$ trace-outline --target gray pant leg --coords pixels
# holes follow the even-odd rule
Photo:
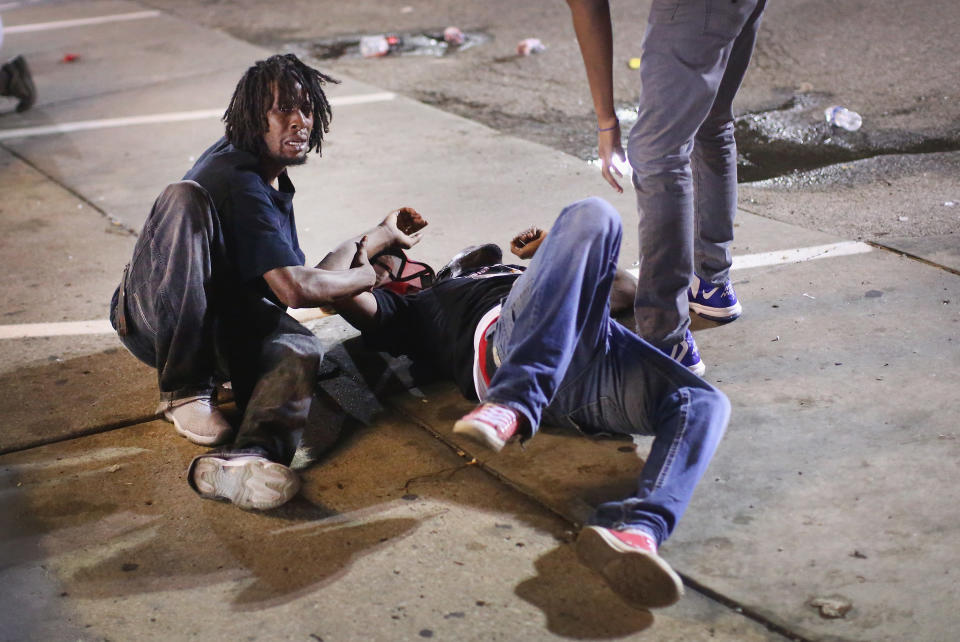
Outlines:
[[[731,245],[734,237],[734,219],[737,207],[737,150],[734,134],[734,122],[732,104],[750,62],[765,1],[761,0],[746,24],[734,40],[729,57],[716,97],[708,115],[696,134],[692,158],[695,202],[695,273],[704,280],[720,286],[729,279],[729,270],[732,263]]]
[[[211,392],[217,366],[213,340],[214,278],[225,252],[218,218],[209,196],[203,188],[190,180],[169,185],[157,199],[139,237],[123,284],[124,296],[117,292],[112,303],[111,321],[116,321],[117,307],[122,302],[127,334],[120,338],[127,348],[141,360],[157,369],[161,399],[170,400]]]
[[[318,375],[324,352],[320,340],[281,308],[268,300],[250,295],[240,295],[235,301],[225,304],[227,312],[220,321],[219,342],[227,356],[235,400],[244,414],[233,449],[242,449],[256,447],[265,450],[270,459],[287,465],[291,462],[314,404],[322,402],[316,396]]]
[[[641,87],[637,122],[629,134],[628,150],[637,196],[639,221],[640,271],[635,311],[638,333],[659,348],[668,348],[681,340],[690,322],[686,292],[693,274],[696,227],[695,186],[691,162],[696,136],[712,111],[738,36],[758,9],[758,0],[742,0],[733,4],[727,0],[694,0],[686,1],[654,0],[644,41],[641,69]],[[714,182],[723,184],[724,207],[711,209],[707,216],[723,220],[716,224],[719,229],[731,228],[735,204],[735,152],[731,171],[728,139],[721,135],[719,159],[715,161],[716,148],[699,161],[697,173],[703,190],[702,199],[713,199]],[[705,228],[704,243],[711,244],[711,237],[724,237],[712,227],[713,223],[700,220],[699,227]],[[742,78],[742,70],[731,74],[731,85],[734,77]],[[729,208],[731,183],[734,208]],[[750,57],[740,58],[744,68]]]

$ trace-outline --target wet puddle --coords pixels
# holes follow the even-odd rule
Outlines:
[[[816,92],[800,92],[775,109],[741,115],[735,119],[735,130],[738,152],[738,182],[751,182],[764,180],[882,155],[930,153],[958,150],[957,141],[924,137],[909,131],[874,130],[868,120],[859,131],[847,131],[828,124],[824,117],[824,108],[836,102],[836,97]],[[637,117],[633,108],[625,107],[617,110],[625,145],[627,136]],[[599,169],[595,146],[594,142],[588,163]]]
[[[361,42],[367,39],[374,40],[382,37],[386,41],[385,53],[379,56],[365,56],[369,58],[384,57],[413,56],[443,57],[461,52],[490,41],[493,37],[481,31],[459,32],[462,37],[462,42],[447,42],[444,38],[444,29],[378,34],[358,34],[317,40],[299,44],[313,57],[323,60],[364,57],[361,51]]]

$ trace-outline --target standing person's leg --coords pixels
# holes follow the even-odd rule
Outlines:
[[[732,321],[740,315],[741,307],[729,282],[729,270],[732,263],[731,246],[734,235],[734,219],[737,207],[737,151],[734,133],[733,101],[745,75],[754,47],[765,0],[760,0],[732,44],[727,65],[711,110],[696,135],[692,161],[695,198],[696,235],[695,240],[695,275],[690,286],[690,308],[705,317],[720,322]]]
[[[281,308],[266,299],[249,296],[227,304],[219,332],[221,349],[227,354],[236,403],[244,415],[234,444],[230,447],[194,458],[188,472],[188,481],[203,498],[227,500],[242,508],[269,509],[283,504],[295,495],[300,485],[299,477],[289,467],[315,404],[326,402],[315,393],[324,350],[320,340]],[[324,438],[324,443],[333,443],[336,433]]]
[[[657,549],[673,532],[714,454],[728,422],[730,407],[725,395],[686,370],[682,366],[618,324],[612,324],[609,353],[594,370],[590,385],[566,395],[568,418],[585,430],[624,434],[654,434],[654,441],[640,474],[636,494],[622,500],[608,502],[599,506],[578,540],[578,551],[585,563],[602,574],[616,591],[638,606],[649,607],[667,606],[679,599],[683,591],[680,579],[657,553]]]
[[[161,400],[159,408],[182,435],[199,444],[210,445],[222,442],[230,433],[230,426],[211,403],[215,373],[217,369],[212,328],[216,305],[214,280],[223,260],[223,241],[218,217],[208,194],[196,183],[184,181],[168,186],[157,199],[136,243],[132,259],[111,302],[111,320],[125,346],[140,360],[157,369]]]
[[[635,310],[638,333],[659,349],[667,351],[684,339],[690,321],[687,294],[694,268],[694,190],[690,160],[695,136],[714,102],[725,70],[736,33],[724,35],[730,28],[730,8],[743,13],[745,5],[753,6],[757,0],[736,3],[702,0],[678,3],[658,1],[653,4],[644,41],[641,68],[641,94],[638,107],[638,121],[630,132],[628,151],[638,203],[640,247],[640,271]]]
[[[517,281],[503,305],[500,317],[494,327],[493,343],[500,362],[490,382],[485,402],[506,406],[522,418],[522,423],[530,435],[538,429],[543,410],[551,400],[570,368],[577,372],[603,348],[609,322],[609,294],[616,268],[622,229],[619,214],[611,205],[599,198],[591,198],[572,204],[563,210],[534,256],[528,269]],[[487,444],[498,449],[506,439]],[[457,432],[469,432],[466,427]]]

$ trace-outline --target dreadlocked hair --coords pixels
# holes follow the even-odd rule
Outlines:
[[[224,116],[226,139],[236,147],[259,156],[266,151],[264,137],[269,127],[266,115],[274,101],[273,89],[278,89],[278,105],[290,107],[300,106],[312,113],[314,125],[309,138],[308,152],[315,150],[320,154],[324,134],[328,132],[332,116],[332,109],[322,87],[326,82],[339,83],[339,81],[307,65],[291,53],[275,55],[257,62],[247,70],[238,83]]]

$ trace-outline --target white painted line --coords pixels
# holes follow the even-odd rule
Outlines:
[[[739,256],[733,258],[732,270],[744,269],[782,264],[796,263],[805,261],[866,253],[872,251],[872,247],[866,243],[853,241],[845,241],[838,243]]]
[[[753,254],[748,255],[734,256],[731,270],[744,269],[802,262],[819,259],[859,254],[870,252],[873,248],[865,243],[853,241],[845,241],[838,243]],[[640,273],[638,267],[626,270],[635,277]]]
[[[67,336],[110,334],[115,332],[108,320],[43,323],[11,325],[0,325],[0,340],[42,337]],[[337,313],[331,308],[288,309],[289,314],[300,322],[304,323],[327,317]]]
[[[339,106],[372,103],[393,100],[397,95],[392,92],[374,92],[376,93],[337,97],[331,97],[330,102],[331,106]]]
[[[138,116],[71,122],[45,126],[0,130],[0,140],[38,136],[108,128],[199,120],[222,117],[225,109],[207,109],[202,110],[175,112]],[[388,101],[397,97],[393,92],[379,92],[375,93],[330,98],[331,106],[343,106]]]
[[[68,336],[100,334],[105,334],[114,332],[109,320],[96,320],[94,321],[84,321],[11,325],[0,325],[0,339],[13,339],[37,337]]]
[[[33,32],[92,25],[157,17],[162,15],[160,11],[150,10],[85,18],[29,24],[4,27],[4,35]]]
[[[802,262],[819,259],[859,254],[870,252],[873,248],[866,243],[850,241],[831,244],[733,257],[732,270]],[[97,321],[88,321],[10,325],[0,325],[0,340],[33,337],[66,336],[98,334],[107,334],[115,332],[107,319]],[[312,308],[306,309],[290,309],[289,314],[302,322],[319,319],[332,314],[331,310]],[[638,268],[628,270],[633,276],[638,276]]]
[[[63,123],[54,125],[5,130],[0,131],[0,140],[15,138],[38,136],[61,133],[126,126],[197,120],[223,116],[223,110],[199,110],[191,111],[149,115]]]

